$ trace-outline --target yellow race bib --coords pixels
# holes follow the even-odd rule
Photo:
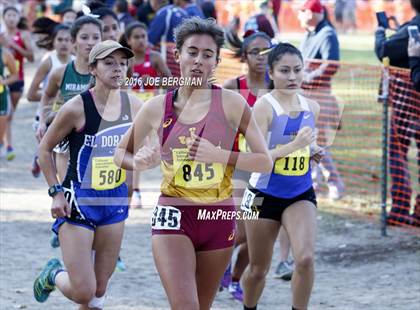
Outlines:
[[[4,92],[5,88],[3,84],[0,84],[0,94],[2,94]],[[3,79],[4,78],[1,74],[0,77],[1,78]]]
[[[245,136],[241,133],[239,133],[238,142],[238,147],[240,152],[250,152],[250,150],[246,142]]]
[[[91,188],[98,190],[106,190],[113,189],[119,186],[126,181],[126,171],[116,166],[113,161],[113,157],[93,157],[92,162],[92,181]]]
[[[146,91],[142,92],[134,92],[137,97],[141,99],[141,100],[145,102],[146,101],[150,99],[155,96],[154,92]]]
[[[309,169],[310,155],[310,146],[305,147],[295,151],[291,153],[286,157],[280,158],[275,161],[274,173],[289,176],[301,176],[307,173]]]
[[[52,108],[52,112],[58,112],[61,106],[56,100],[53,104]]]
[[[172,149],[173,166],[175,177],[175,185],[190,188],[205,188],[222,182],[224,174],[223,171],[223,165],[219,163],[206,163],[198,162],[188,159],[188,149],[186,148]]]

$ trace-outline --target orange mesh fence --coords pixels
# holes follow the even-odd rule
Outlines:
[[[410,80],[410,71],[392,67],[389,70],[389,96],[388,100],[390,107],[390,112],[389,167],[391,186],[390,195],[391,193],[392,204],[388,219],[388,223],[393,224],[404,224],[420,226],[420,204],[419,179],[420,173],[419,169],[420,165],[420,93],[415,91]]]
[[[380,200],[380,181],[382,146],[381,140],[382,118],[382,106],[377,102],[378,89],[382,70],[377,66],[364,66],[333,62],[310,61],[306,64],[309,69],[309,76],[320,70],[320,66],[324,66],[322,74],[303,84],[304,94],[308,97],[317,101],[321,107],[317,125],[319,130],[318,139],[318,144],[326,149],[326,153],[318,168],[314,168],[314,184],[319,187],[319,192],[324,192],[332,198],[337,199],[345,195],[357,196],[378,205]]]

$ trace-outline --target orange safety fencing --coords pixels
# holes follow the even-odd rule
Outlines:
[[[394,68],[389,68],[389,97],[387,101],[390,115],[388,153],[389,160],[385,168],[382,161],[383,148],[382,132],[385,127],[383,116],[384,102],[378,99],[380,87],[384,70],[382,66],[374,65],[359,65],[340,62],[312,60],[306,62],[305,66],[310,72],[324,65],[323,74],[309,82],[305,82],[302,86],[304,95],[317,101],[321,108],[317,124],[318,132],[318,144],[326,148],[326,154],[312,178],[319,194],[338,194],[336,198],[344,195],[365,202],[369,205],[379,207],[381,200],[381,181],[382,169],[387,169],[391,180],[388,192],[392,201],[389,205],[389,224],[416,225],[420,224],[415,218],[420,215],[418,183],[419,174],[420,124],[420,94],[415,91],[410,81],[409,70]],[[231,50],[221,49],[221,62],[216,69],[215,76],[218,84],[222,84],[226,80],[247,73],[246,65],[232,56]],[[167,44],[167,59],[168,65],[174,75],[179,77],[179,66],[175,61],[173,55],[173,44]],[[412,139],[417,143],[417,151],[409,144]],[[417,189],[417,199],[413,194]]]
[[[420,160],[420,93],[415,91],[410,80],[410,71],[393,67],[389,68],[389,97],[388,101],[391,109],[390,120],[389,167],[391,182],[391,190],[392,206],[389,216],[388,222],[391,224],[412,224],[420,226]]]

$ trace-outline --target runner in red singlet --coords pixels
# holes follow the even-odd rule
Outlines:
[[[138,22],[132,22],[126,27],[123,40],[126,44],[134,53],[134,58],[130,63],[129,74],[129,80],[126,86],[132,88],[137,96],[144,101],[146,101],[157,94],[157,88],[151,85],[144,85],[146,81],[149,77],[156,77],[171,76],[171,73],[165,62],[159,53],[151,50],[148,46],[147,27],[145,24]],[[130,204],[131,207],[136,208],[140,208],[142,205],[140,190],[140,176],[136,172],[133,176],[133,192]]]
[[[7,160],[14,160],[15,154],[12,145],[11,125],[14,112],[22,95],[24,88],[24,71],[23,64],[24,58],[32,62],[34,61],[34,56],[31,45],[31,38],[29,32],[25,30],[27,27],[22,22],[18,9],[13,6],[8,6],[3,11],[3,18],[5,23],[6,29],[5,37],[6,41],[6,47],[12,51],[17,62],[19,76],[19,80],[9,86],[10,96],[12,105],[11,113],[10,111],[8,126],[5,137],[0,137],[0,139],[5,138],[7,145]]]

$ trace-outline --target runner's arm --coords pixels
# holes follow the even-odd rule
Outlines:
[[[238,91],[237,79],[235,78],[233,79],[226,80],[225,82],[224,82],[222,87],[224,88],[233,90]]]
[[[137,168],[135,162],[135,156],[140,148],[144,145],[147,140],[147,137],[153,130],[157,130],[163,115],[163,95],[154,97],[145,103],[136,116],[132,125],[123,137],[115,150],[114,159],[115,164],[118,166],[128,170],[136,170]],[[144,170],[151,168],[147,164]],[[155,148],[150,150],[156,152]]]
[[[42,95],[39,107],[40,115],[40,123],[45,124],[50,113],[52,109],[53,102],[57,95],[59,90],[59,86],[63,77],[65,67],[61,67],[53,71],[49,79],[47,87]]]
[[[234,164],[236,161],[236,167],[239,169],[252,172],[258,172],[267,173],[271,171],[273,164],[272,160],[265,143],[264,138],[260,131],[248,105],[241,95],[233,91],[227,90],[223,90],[223,106],[227,119],[233,127],[238,129],[244,135],[246,140],[252,151],[252,153],[237,152],[225,150],[221,150],[221,159],[225,158],[228,164]],[[242,111],[242,113],[237,112]]]
[[[3,49],[2,55],[4,64],[5,64],[8,69],[9,73],[8,77],[3,79],[0,77],[2,86],[3,85],[9,85],[17,81],[18,81],[18,71],[16,67],[16,63],[15,59],[13,55],[9,50]]]
[[[76,107],[82,105],[80,96],[74,98],[67,104],[60,109],[46,133],[40,142],[38,152],[39,163],[42,171],[49,186],[60,183],[57,177],[57,171],[53,161],[53,149],[58,144],[76,127],[76,122],[80,119],[83,109]]]
[[[272,121],[273,111],[271,106],[264,98],[260,98],[255,104],[253,110],[253,114],[260,129],[264,137],[267,137],[269,128]],[[302,133],[293,141],[279,147],[269,150],[271,157],[273,161],[285,157],[291,153],[303,147],[311,137],[311,132],[307,131],[309,132],[304,132],[304,136],[302,138]],[[306,140],[301,141],[305,138]]]
[[[159,72],[160,76],[165,77],[171,77],[172,75],[172,74],[166,63],[163,59],[159,53],[152,52],[152,54],[154,58],[154,65],[155,69]]]
[[[25,47],[22,47],[15,43],[16,42],[11,42],[11,47],[17,51],[31,62],[35,61],[34,60],[34,54],[32,49],[31,40],[30,36],[28,32],[22,32],[22,38]]]
[[[38,102],[40,101],[42,96],[42,92],[40,86],[43,80],[44,80],[51,68],[51,61],[49,57],[48,58],[44,60],[38,68],[35,74],[29,89],[28,92],[27,97],[28,101],[33,101]]]

